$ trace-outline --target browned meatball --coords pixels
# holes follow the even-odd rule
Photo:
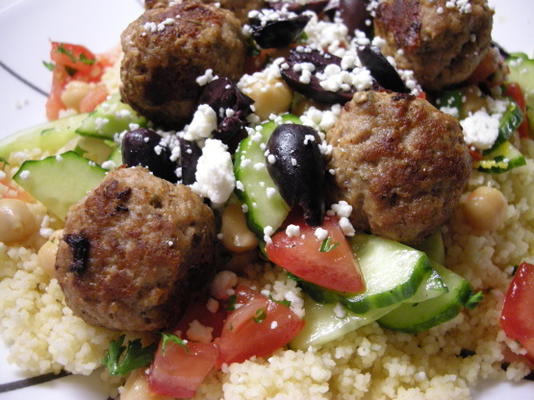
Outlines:
[[[88,323],[118,330],[141,331],[152,331],[170,326],[181,314],[191,294],[192,279],[198,279],[199,274],[209,281],[213,273],[214,243],[215,229],[213,212],[188,188],[182,185],[174,185],[151,174],[143,167],[120,169],[110,173],[100,185],[69,211],[64,231],[64,237],[59,246],[56,262],[56,274],[70,308]]]
[[[418,81],[426,90],[437,90],[466,80],[472,73],[488,51],[491,40],[492,18],[493,12],[489,7],[486,0],[471,0],[469,13],[456,7],[449,8],[446,6],[447,0],[424,1],[416,0],[386,0],[377,8],[377,15],[374,20],[375,34],[385,39],[386,43],[382,50],[386,54],[394,57],[399,68],[413,70]]]
[[[169,128],[180,128],[189,121],[197,105],[201,89],[195,80],[208,69],[212,69],[215,74],[236,80],[243,74],[246,49],[239,22],[231,12],[211,5],[205,5],[196,1],[189,1],[166,8],[155,8],[146,11],[126,28],[121,38],[124,57],[121,67],[121,94],[123,99],[135,109],[155,122]]]
[[[356,93],[351,101],[345,105],[336,124],[327,134],[327,141],[334,147],[329,167],[335,169],[334,177],[337,185],[335,200],[344,200],[354,207],[351,220],[356,229],[365,230],[402,242],[415,243],[434,231],[448,219],[457,203],[470,173],[471,161],[459,123],[452,117],[439,111],[426,101],[412,96],[382,92],[371,91]]]
[[[248,20],[248,12],[252,10],[257,10],[262,8],[265,4],[265,0],[200,0],[204,3],[208,4],[219,3],[222,8],[232,11],[241,22],[244,23]],[[163,7],[167,7],[170,1],[171,0],[145,0],[145,6],[147,9],[152,8]]]

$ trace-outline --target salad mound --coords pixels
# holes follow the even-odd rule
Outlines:
[[[99,55],[80,45],[51,42],[53,85],[47,105],[48,123],[18,133],[0,142],[0,331],[9,349],[9,361],[31,373],[99,374],[112,395],[124,400],[137,398],[262,399],[470,399],[478,382],[490,379],[519,381],[530,373],[534,359],[532,312],[534,200],[533,91],[534,61],[522,54],[509,54],[489,41],[493,13],[485,1],[257,1],[244,6],[242,1],[161,1],[146,1],[146,10],[122,35],[122,50]]]

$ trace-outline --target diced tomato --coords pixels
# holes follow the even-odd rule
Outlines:
[[[1,179],[0,180],[0,198],[9,199],[17,199],[26,202],[34,202],[33,198],[24,190],[20,187],[13,181],[6,177]]]
[[[78,72],[89,72],[97,62],[96,56],[84,46],[66,43],[55,42],[51,42],[52,47],[51,50],[51,60],[57,65],[70,68],[75,70]]]
[[[493,48],[488,51],[486,55],[482,60],[468,79],[466,83],[473,84],[477,84],[481,82],[485,82],[490,85],[489,79],[497,71],[504,61],[498,50]],[[495,83],[491,83],[490,87],[491,86],[495,86]]]
[[[224,325],[221,337],[215,340],[220,352],[219,365],[223,363],[243,362],[253,356],[266,357],[270,355],[276,350],[286,345],[298,334],[304,325],[304,321],[295,314],[286,306],[275,302],[246,286],[238,286],[236,293],[236,310],[230,313]]]
[[[89,50],[84,46],[72,44],[55,42],[51,42],[51,51],[50,56],[54,64],[51,92],[46,104],[47,118],[50,120],[58,119],[60,111],[66,108],[61,99],[61,95],[66,86],[70,81],[77,80],[87,82],[96,82],[100,81],[105,65]],[[99,87],[88,94],[84,106],[84,110],[93,110],[95,106],[105,99],[103,87]]]
[[[326,217],[321,228],[328,231],[327,248],[321,250],[323,242],[314,235],[315,228],[309,226],[301,219],[290,222],[300,227],[300,235],[290,237],[283,231],[276,233],[272,238],[272,242],[266,246],[266,251],[270,260],[297,276],[307,281],[335,291],[354,293],[363,291],[365,286],[357,262],[353,256],[351,249],[343,233],[338,224],[337,218]]]
[[[213,328],[212,335],[214,338],[220,336],[227,314],[224,303],[220,302],[219,306],[216,312],[212,313],[206,308],[207,300],[193,302],[187,309],[185,314],[176,326],[174,331],[179,331],[185,334],[189,328],[190,323],[195,320],[196,320],[205,326]]]
[[[427,98],[427,96],[425,92],[423,91],[422,91],[416,96],[419,98],[426,100]]]
[[[469,148],[469,152],[471,156],[474,161],[479,161],[483,159],[483,155],[481,151],[475,148]]]
[[[204,379],[214,366],[219,354],[216,346],[212,343],[208,344],[189,342],[184,346],[168,341],[164,351],[161,342],[159,346],[149,372],[149,384],[150,390],[160,395],[171,396],[175,398],[189,398],[194,396],[196,391]]]
[[[526,101],[522,90],[520,86],[516,83],[510,83],[505,85],[505,94],[513,99],[517,104],[523,113],[523,121],[518,129],[519,136],[526,139],[529,135],[529,130],[528,117],[526,111]]]
[[[526,263],[521,263],[518,268],[506,294],[501,317],[501,324],[503,329],[508,337],[519,342],[528,352],[527,357],[534,362],[534,265]]]
[[[106,87],[103,85],[97,85],[86,94],[82,99],[79,106],[79,111],[83,113],[92,111],[101,103],[107,99],[108,93]]]

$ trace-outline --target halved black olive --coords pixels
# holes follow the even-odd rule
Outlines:
[[[124,163],[130,167],[141,165],[149,169],[157,177],[176,183],[178,179],[175,172],[178,166],[176,162],[170,160],[171,153],[168,147],[160,146],[161,136],[149,129],[140,128],[135,130],[127,132],[124,136],[122,142],[122,158]]]
[[[357,53],[362,65],[368,69],[373,77],[378,83],[381,86],[386,89],[401,93],[410,93],[410,91],[403,82],[398,73],[385,57],[379,52],[375,51],[369,46],[357,47]]]
[[[179,138],[180,150],[180,156],[179,161],[182,173],[181,180],[184,185],[189,185],[193,184],[196,180],[195,176],[197,167],[198,160],[202,154],[202,151],[195,142],[188,141],[182,138]]]
[[[267,21],[263,26],[259,19],[255,18],[250,19],[249,23],[252,29],[252,36],[258,45],[264,49],[285,47],[294,42],[303,30],[311,17],[301,15],[273,21]]]
[[[368,35],[372,29],[372,24],[367,25],[366,20],[372,21],[372,18],[367,8],[369,1],[367,0],[339,0],[339,5],[340,15],[345,25],[347,26],[350,36],[353,36],[354,31],[357,29],[366,32]]]
[[[234,152],[238,144],[246,135],[244,128],[246,124],[246,117],[252,113],[251,105],[255,102],[252,99],[241,92],[233,81],[225,77],[213,81],[206,85],[203,90],[198,104],[206,104],[216,111],[218,122],[218,127],[213,136],[220,140],[228,146],[231,153]]]
[[[318,102],[327,104],[344,103],[348,101],[352,98],[354,91],[340,91],[336,92],[328,91],[322,88],[317,77],[312,74],[309,83],[300,82],[300,72],[294,71],[294,65],[302,63],[312,63],[315,67],[314,74],[318,72],[323,72],[327,65],[332,64],[341,65],[341,58],[335,56],[326,52],[322,52],[311,50],[301,51],[292,50],[286,60],[289,67],[285,69],[281,68],[281,76],[292,89]]]
[[[267,144],[268,152],[276,158],[274,163],[266,162],[267,168],[282,196],[290,207],[298,205],[303,209],[305,222],[312,226],[317,226],[322,224],[325,212],[325,162],[319,148],[320,138],[317,132],[311,127],[295,124],[282,124],[277,127],[272,134]]]

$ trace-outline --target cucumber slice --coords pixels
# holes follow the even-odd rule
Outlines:
[[[450,90],[448,91],[444,91],[439,98],[436,99],[436,104],[438,109],[442,108],[455,109],[456,111],[454,116],[458,119],[461,114],[463,102],[463,93],[458,90]]]
[[[112,147],[106,143],[106,141],[97,138],[84,136],[79,136],[79,140],[77,142],[75,150],[81,156],[97,163],[100,164],[105,161],[109,158],[113,150],[117,146]]]
[[[76,133],[86,136],[91,136],[108,139],[113,139],[114,134],[130,129],[130,124],[136,124],[142,127],[146,126],[147,122],[146,118],[141,116],[137,113],[128,105],[121,102],[119,94],[115,94],[101,104],[83,120]]]
[[[274,232],[279,228],[289,213],[290,208],[281,196],[267,169],[263,146],[266,144],[277,125],[273,120],[262,125],[258,135],[249,136],[241,141],[235,155],[234,168],[236,179],[243,185],[242,190],[236,190],[236,195],[248,206],[247,218],[249,225],[259,236],[263,237],[265,227],[270,226]],[[301,123],[299,118],[290,114],[282,115],[283,122]],[[267,196],[266,188],[274,188],[275,192]]]
[[[455,317],[469,301],[472,292],[470,284],[463,278],[457,274],[434,262],[432,267],[439,273],[449,290],[446,294],[420,303],[408,304],[404,304],[394,310],[378,320],[379,324],[386,328],[405,332],[414,333],[420,332],[431,328],[449,320]]]
[[[104,179],[106,171],[93,162],[82,157],[74,151],[70,151],[57,156],[53,156],[40,160],[33,160],[25,161],[15,175],[14,180],[29,193],[47,207],[49,211],[64,220],[70,207],[86,196],[89,191],[95,187]]]
[[[426,254],[397,242],[371,235],[359,234],[351,239],[352,249],[358,260],[366,285],[366,292],[342,299],[343,305],[352,312],[360,314],[374,309],[378,309],[403,302],[415,295],[420,285],[428,276],[431,271],[430,262]]]
[[[474,167],[482,172],[489,173],[503,173],[515,168],[526,164],[525,158],[509,141],[505,141],[496,148],[487,154],[485,154],[482,160],[475,162]]]
[[[522,112],[518,105],[514,101],[510,101],[510,102],[499,123],[498,136],[491,149],[484,151],[484,154],[488,154],[497,148],[503,143],[509,140],[512,136],[514,132],[518,129],[522,122],[524,117]]]
[[[438,263],[443,265],[445,261],[445,248],[441,232],[438,231],[433,234],[427,238],[421,243],[417,247],[418,250],[425,252],[430,259]]]
[[[414,296],[410,298],[405,301],[407,303],[418,303],[435,298],[444,294],[448,292],[448,289],[439,273],[437,271],[433,270],[427,278],[419,287],[417,291]]]
[[[514,53],[507,61],[510,71],[508,78],[509,82],[515,82],[519,84],[523,90],[527,105],[527,114],[529,122],[530,131],[534,133],[534,59],[530,59],[523,53]]]
[[[117,146],[112,152],[109,158],[109,160],[114,162],[115,166],[117,167],[123,164],[122,155],[122,151],[120,146]]]
[[[305,320],[304,328],[301,331],[290,343],[290,348],[297,350],[305,350],[310,346],[319,346],[329,342],[340,338],[346,334],[371,323],[396,308],[399,305],[395,305],[371,311],[365,314],[358,315],[347,311],[345,316],[341,318],[336,315],[335,308],[336,304],[318,304],[308,296],[304,296]]]
[[[7,160],[10,154],[18,151],[31,150],[37,148],[50,153],[54,154],[71,140],[76,137],[75,131],[83,120],[87,117],[87,114],[77,114],[20,131],[0,141],[0,158]]]

